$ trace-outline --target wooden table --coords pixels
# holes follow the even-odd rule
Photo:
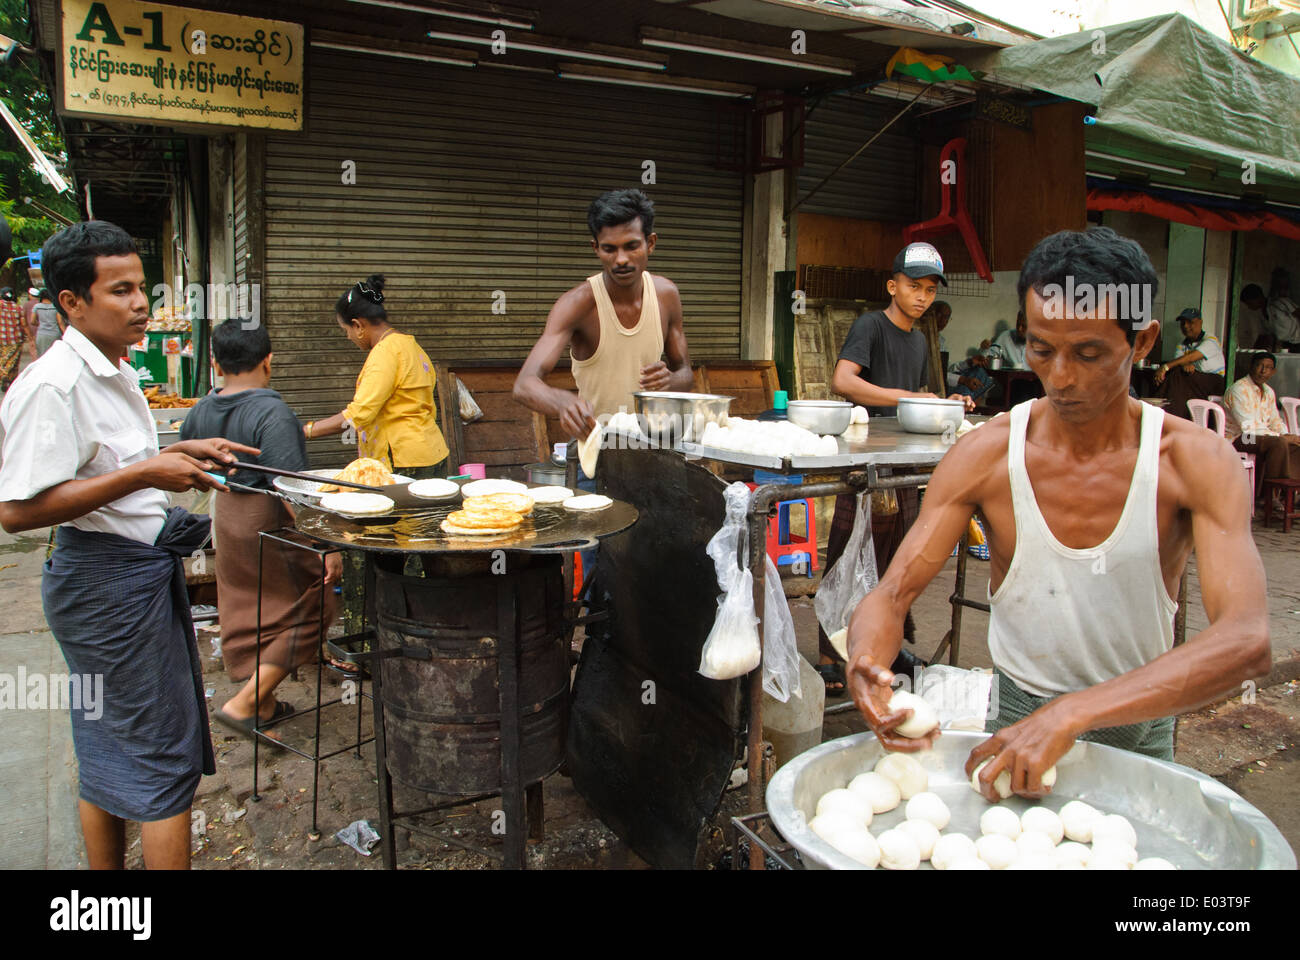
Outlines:
[[[1000,407],[985,403],[992,409],[1009,410],[1011,405],[1012,384],[1018,381],[1031,381],[1037,384],[1038,376],[1028,369],[1002,367],[997,369],[988,368],[988,372],[1001,387],[1002,397]],[[1038,389],[1038,396],[1042,395],[1041,385]]]

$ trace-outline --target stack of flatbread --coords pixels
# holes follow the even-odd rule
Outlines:
[[[360,458],[352,462],[345,468],[334,476],[334,480],[343,481],[379,487],[394,484],[393,475],[383,463],[371,458]],[[339,492],[342,488],[331,483],[320,486],[320,493]]]
[[[514,492],[502,492],[467,498],[463,501],[461,510],[452,512],[441,522],[441,528],[445,533],[456,536],[482,536],[512,533],[522,525],[526,516],[532,513],[534,500],[526,494]]]

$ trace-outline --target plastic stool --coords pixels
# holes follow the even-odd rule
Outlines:
[[[767,533],[767,552],[777,566],[792,564],[799,561],[806,562],[809,578],[818,567],[815,511],[811,499],[798,499],[777,502],[777,517],[769,519]],[[802,505],[805,512],[806,535],[802,537],[793,536],[790,531],[790,508],[795,505]]]

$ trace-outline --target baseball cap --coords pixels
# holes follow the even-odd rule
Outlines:
[[[1181,322],[1183,319],[1201,318],[1201,313],[1200,309],[1193,307],[1188,307],[1181,311],[1176,319]]]
[[[901,273],[913,279],[918,279],[929,276],[937,276],[943,285],[947,286],[942,259],[937,249],[929,243],[918,242],[909,244],[897,254],[893,262],[892,273]]]

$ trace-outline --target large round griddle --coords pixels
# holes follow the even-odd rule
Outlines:
[[[603,510],[584,512],[567,510],[561,505],[537,505],[516,531],[502,535],[463,537],[446,534],[441,528],[441,521],[462,506],[458,498],[449,504],[445,502],[372,520],[350,519],[309,507],[299,507],[295,526],[299,531],[319,540],[355,549],[402,553],[459,553],[500,550],[519,552],[564,552],[594,548],[598,541],[627,529],[637,521],[639,511],[629,504],[617,500]]]

